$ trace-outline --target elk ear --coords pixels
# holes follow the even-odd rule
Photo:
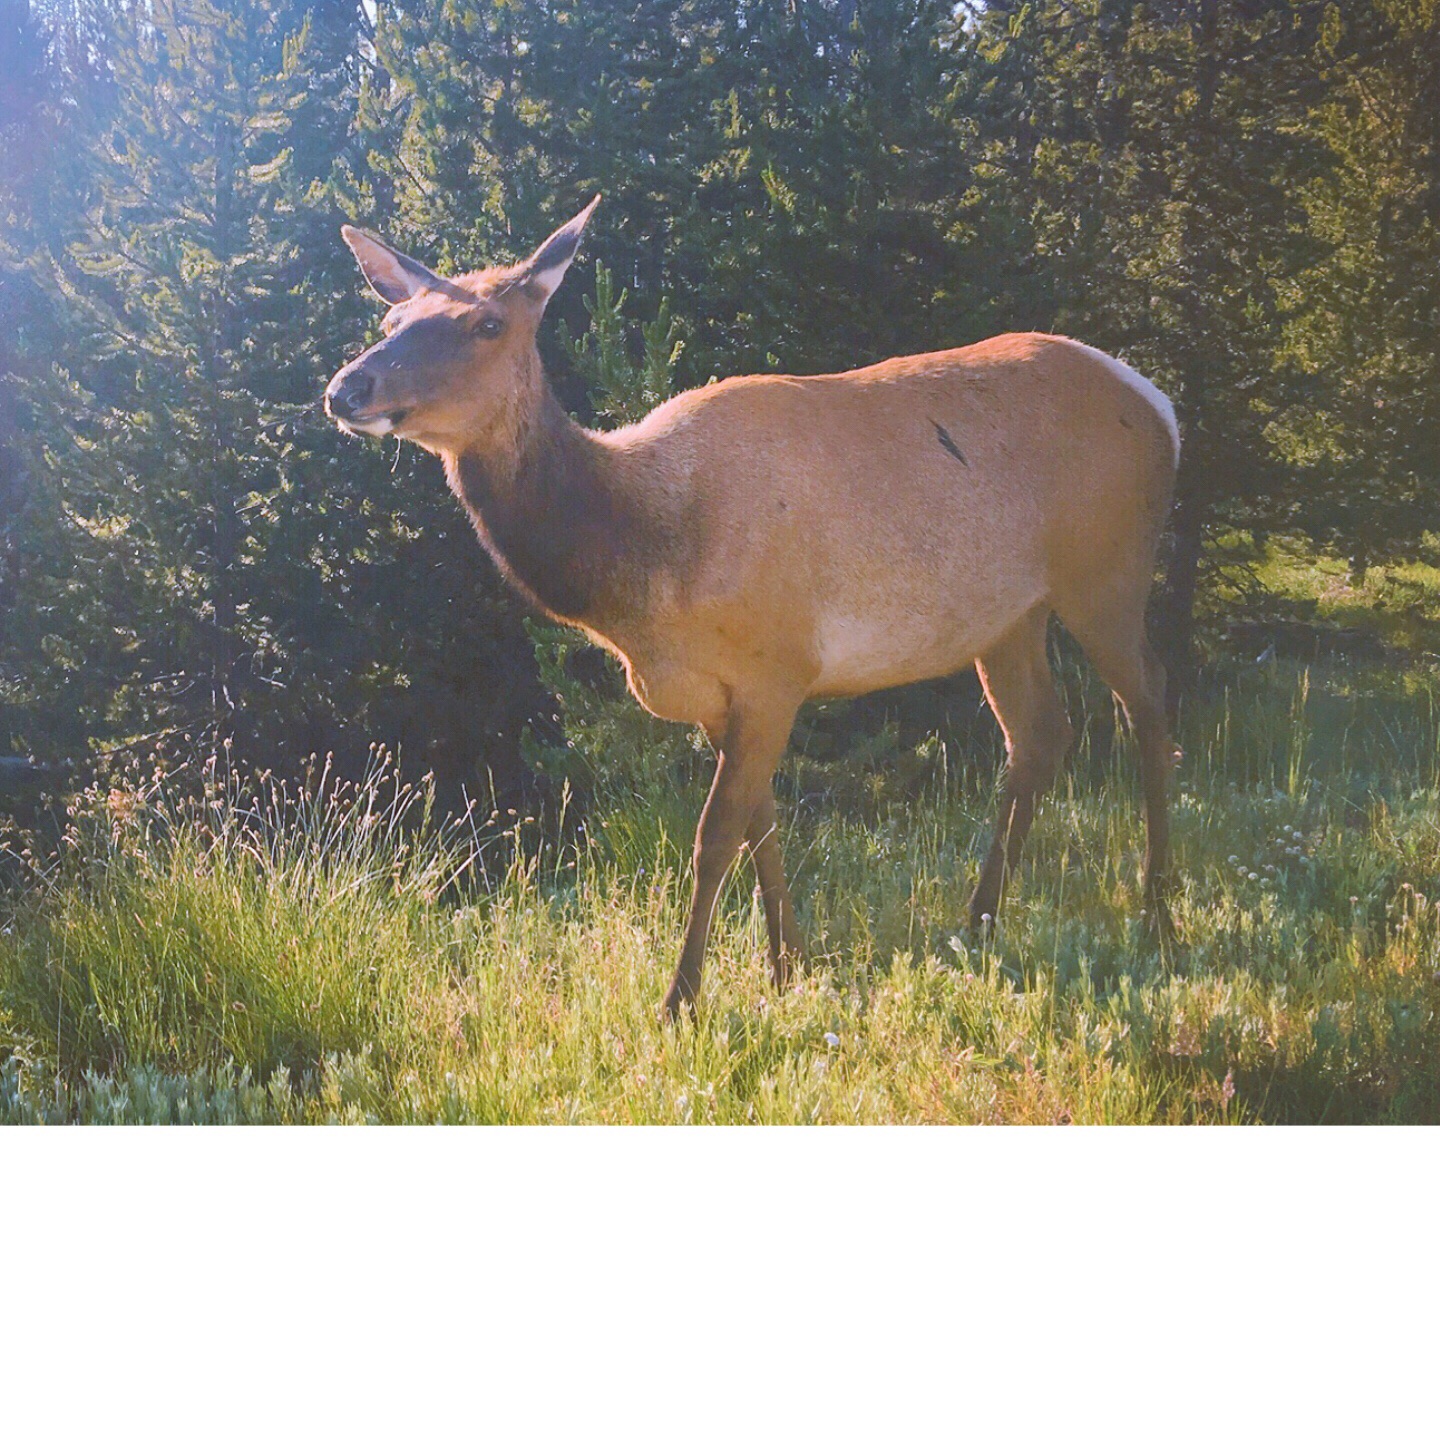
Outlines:
[[[601,198],[598,194],[585,209],[556,231],[538,248],[522,268],[524,286],[544,305],[559,286],[580,245],[586,224]]]
[[[371,234],[349,225],[341,225],[342,237],[355,256],[365,278],[376,294],[389,305],[399,304],[426,288],[443,288],[443,282],[422,264],[398,251]]]

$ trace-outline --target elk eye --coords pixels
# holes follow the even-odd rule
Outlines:
[[[477,328],[480,334],[487,338],[495,338],[500,334],[503,328],[503,322],[495,316],[487,316],[480,320]]]

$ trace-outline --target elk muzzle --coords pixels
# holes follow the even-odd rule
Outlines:
[[[325,411],[344,428],[352,433],[371,435],[383,435],[393,430],[403,417],[403,413],[375,409],[375,377],[362,367],[362,362],[357,362],[337,373],[325,390]]]
[[[338,373],[332,380],[325,393],[327,412],[335,419],[347,421],[363,410],[374,389],[373,378],[362,370],[348,368]]]

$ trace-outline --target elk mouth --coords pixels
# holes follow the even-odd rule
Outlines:
[[[393,433],[410,413],[405,408],[392,411],[363,415],[340,416],[331,411],[332,416],[341,429],[348,433],[361,436],[380,437]]]

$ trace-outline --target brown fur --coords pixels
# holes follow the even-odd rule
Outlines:
[[[1046,620],[1057,612],[1125,705],[1139,740],[1149,831],[1146,895],[1163,925],[1167,778],[1171,755],[1163,708],[1164,675],[1144,637],[1143,615],[1179,449],[1167,401],[1117,362],[1060,337],[1024,333],[827,377],[741,377],[675,397],[637,424],[605,435],[580,428],[562,412],[542,374],[533,339],[545,303],[573,254],[587,210],[520,266],[442,281],[372,239],[346,231],[367,274],[383,293],[408,295],[388,316],[390,336],[336,376],[327,394],[349,429],[406,437],[444,457],[448,478],[503,572],[547,612],[582,629],[621,657],[634,695],[657,716],[704,726],[718,752],[717,775],[696,836],[694,901],[668,1010],[697,996],[710,914],[724,876],[742,843],[750,847],[764,896],[774,977],[783,983],[800,940],[780,858],[771,781],[799,705],[814,695],[849,695],[950,673],[975,661],[1006,739],[1009,764],[1001,818],[971,906],[974,924],[994,915],[1039,797],[1056,773],[1072,738],[1045,659]]]

